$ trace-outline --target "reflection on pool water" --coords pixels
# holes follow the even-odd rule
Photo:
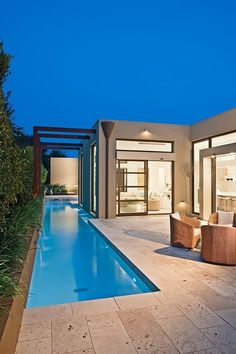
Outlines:
[[[80,207],[71,207],[69,202],[47,202],[45,206],[42,230],[39,237],[38,249],[37,249],[27,305],[28,308],[42,306],[109,297],[116,296],[149,292],[159,290],[148,279],[140,274],[136,269],[132,269],[107,241],[88,223],[89,215]]]

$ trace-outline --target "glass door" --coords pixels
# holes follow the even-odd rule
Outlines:
[[[147,214],[148,210],[148,165],[147,161],[121,160],[117,160],[116,179],[116,215],[123,215]]]
[[[231,153],[226,155],[216,156],[215,159],[215,164],[216,188],[212,190],[216,197],[216,206],[215,211],[227,211],[236,212],[236,153]]]
[[[172,198],[173,200],[172,191],[172,162],[168,161],[148,161],[148,214],[166,214],[172,212]]]

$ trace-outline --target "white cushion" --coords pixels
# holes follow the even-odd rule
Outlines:
[[[179,212],[174,212],[176,213],[171,214],[173,218],[178,219],[176,220],[181,220],[181,218]]]
[[[201,232],[199,228],[194,228],[194,236],[199,236]]]
[[[230,212],[218,211],[218,224],[221,225],[233,226],[234,212]]]
[[[225,227],[232,227],[232,224],[208,224],[212,226]]]

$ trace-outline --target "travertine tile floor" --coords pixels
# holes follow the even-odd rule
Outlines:
[[[55,354],[72,353],[76,354],[89,353],[103,354],[164,353],[196,353],[201,354],[236,353],[236,267],[217,266],[201,262],[199,250],[190,251],[169,247],[169,225],[167,217],[139,217],[119,218],[112,220],[93,220],[92,223],[103,233],[136,265],[162,290],[159,292],[59,305],[25,310],[19,340],[16,351],[17,354]]]

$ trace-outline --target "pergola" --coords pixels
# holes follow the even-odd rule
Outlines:
[[[41,169],[42,149],[51,149],[74,150],[79,150],[84,145],[79,141],[84,140],[89,140],[91,136],[96,133],[96,129],[73,128],[53,127],[37,126],[33,126],[34,160],[34,173],[33,186],[34,196],[37,196],[39,194],[41,186]],[[78,141],[76,143],[60,142],[58,143],[57,139],[64,139],[68,140],[73,139]],[[46,139],[49,141],[42,141],[42,139]]]

